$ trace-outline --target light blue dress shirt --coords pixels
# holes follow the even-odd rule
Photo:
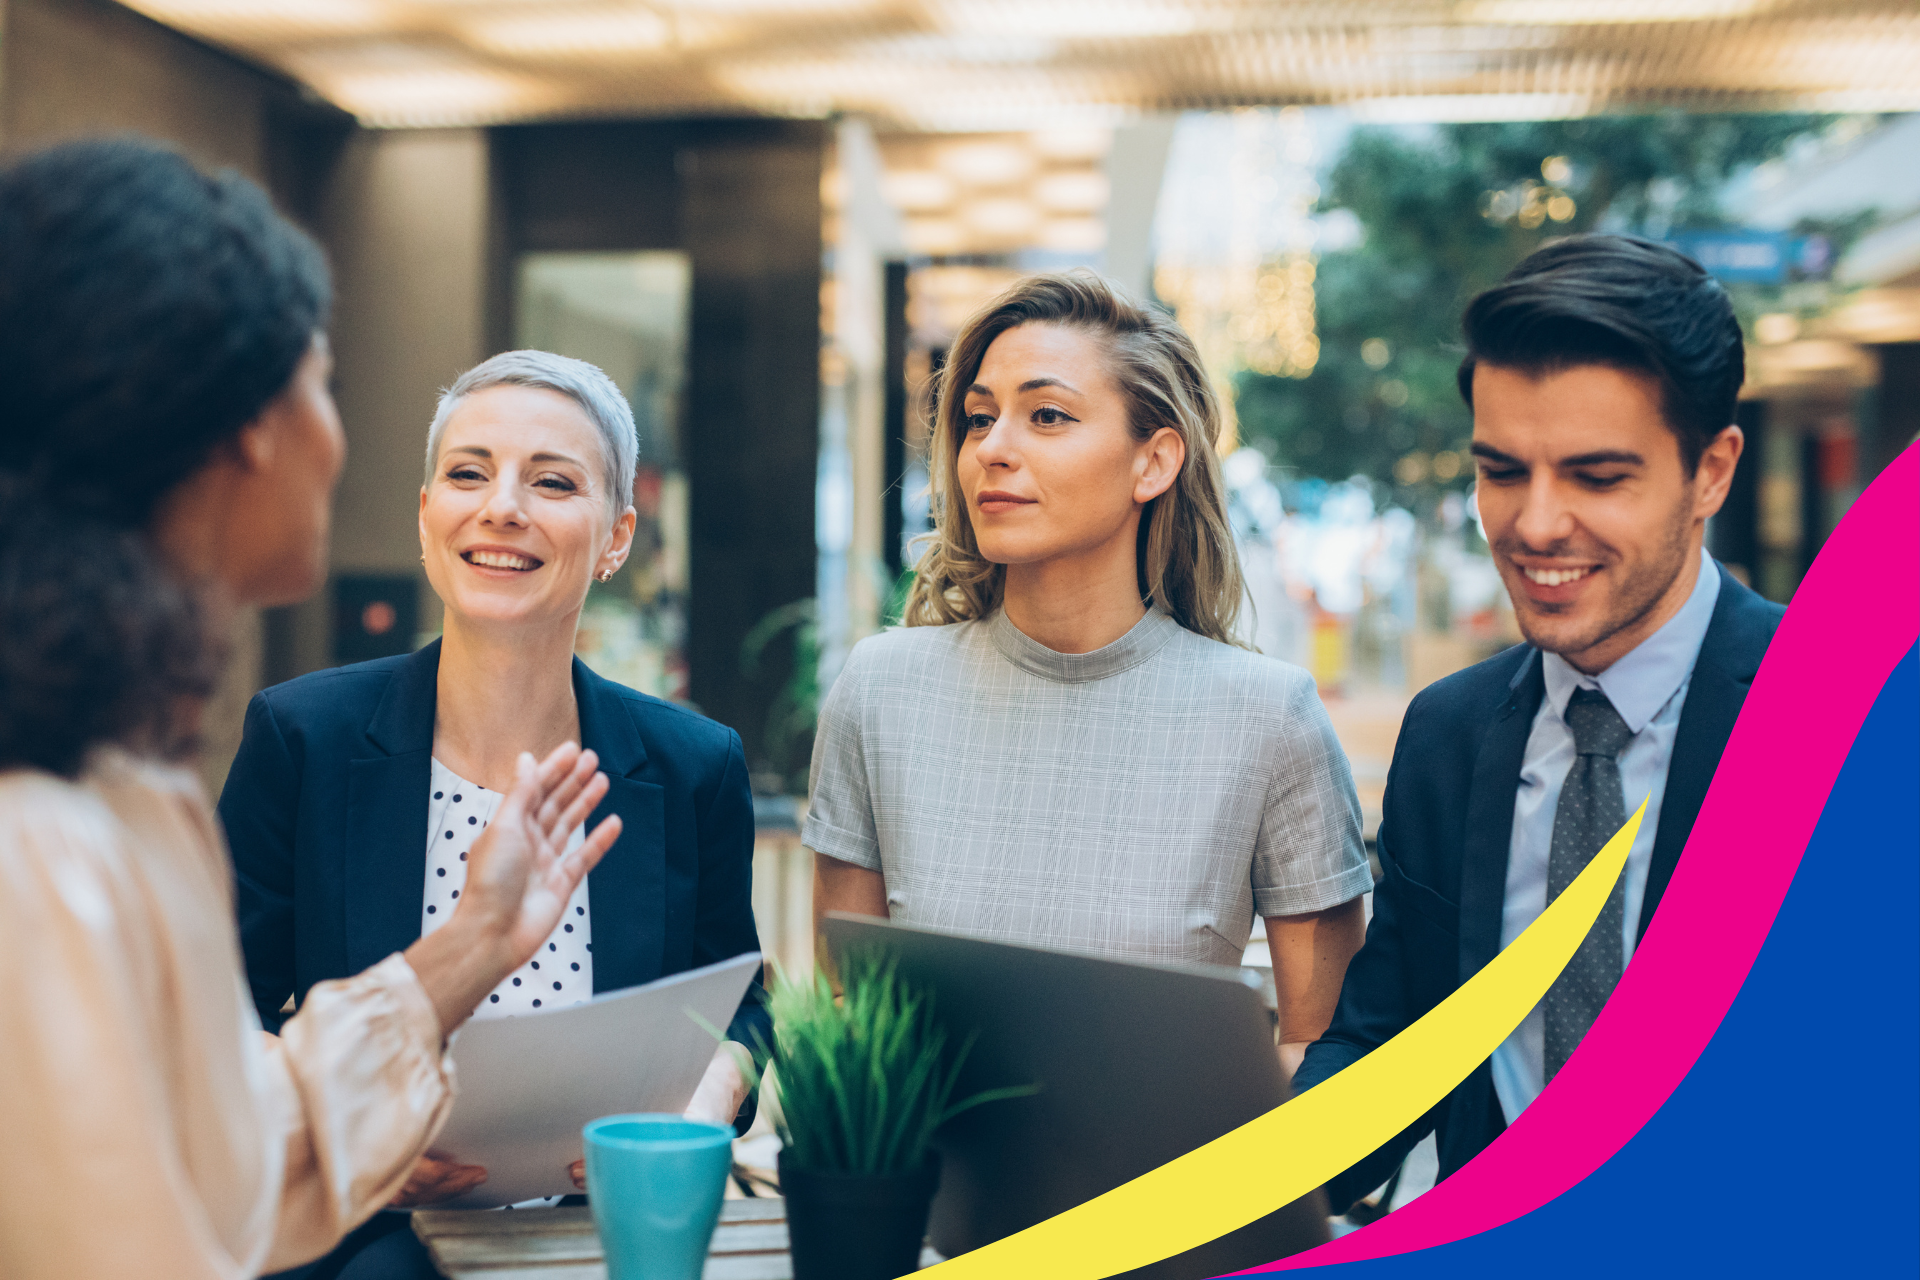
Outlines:
[[[1706,634],[1720,589],[1719,570],[1704,552],[1696,584],[1686,603],[1660,629],[1595,677],[1583,674],[1555,653],[1542,654],[1545,696],[1533,722],[1524,755],[1516,798],[1504,898],[1501,948],[1508,946],[1545,910],[1550,844],[1561,787],[1576,757],[1574,738],[1563,716],[1574,689],[1587,687],[1604,693],[1634,736],[1617,758],[1629,817],[1646,798],[1648,808],[1628,857],[1624,875],[1623,964],[1633,956],[1670,759],[1693,667]],[[1537,1005],[1513,1034],[1496,1049],[1491,1062],[1494,1088],[1509,1124],[1544,1088],[1544,1015]]]

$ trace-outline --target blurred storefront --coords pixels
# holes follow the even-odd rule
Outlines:
[[[1713,529],[1715,554],[1746,572],[1757,589],[1775,600],[1787,601],[1826,538],[1867,483],[1920,434],[1920,116],[1904,116],[1842,135],[1797,157],[1783,158],[1757,176],[1749,224],[1785,236],[1809,220],[1866,217],[1870,224],[1819,277],[1791,284],[1774,296],[1784,305],[1755,318],[1741,415],[1756,466],[1742,466],[1736,493]]]

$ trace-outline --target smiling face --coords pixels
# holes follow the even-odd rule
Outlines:
[[[972,384],[965,391],[957,472],[980,553],[989,562],[1010,565],[1032,564],[1095,552],[1123,538],[1129,556],[1143,506],[1172,485],[1185,454],[1178,432],[1164,427],[1142,442],[1131,431],[1128,406],[1097,341],[1083,331],[1031,322],[1002,332],[988,347]]]
[[[444,424],[433,477],[422,491],[419,524],[427,576],[448,610],[449,621],[484,627],[573,627],[592,577],[618,568],[630,548],[636,517],[625,495],[606,495],[602,449],[598,432],[581,407],[568,396],[541,388],[504,385],[477,391],[459,403]]]
[[[1686,473],[1677,438],[1664,422],[1658,386],[1650,377],[1605,366],[1583,365],[1539,377],[1482,362],[1473,372],[1473,452],[1478,462],[1477,505],[1498,567],[1527,640],[1588,672],[1602,671],[1658,629],[1684,602],[1694,585],[1705,521],[1723,502],[1742,443],[1740,429],[1728,426],[1709,446],[1693,476]]]

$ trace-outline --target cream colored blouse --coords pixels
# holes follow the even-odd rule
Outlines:
[[[396,954],[351,980],[318,984],[277,1039],[262,1031],[244,985],[224,843],[196,779],[186,772],[105,750],[77,783],[19,769],[0,774],[0,1274],[13,1280],[143,1277],[152,1280],[249,1277],[315,1258],[393,1197],[451,1108],[453,1081],[436,1014],[405,959]]]

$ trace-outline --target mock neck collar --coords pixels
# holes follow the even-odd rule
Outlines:
[[[1008,618],[1003,608],[995,611],[987,621],[988,631],[997,650],[1017,667],[1039,677],[1059,683],[1083,683],[1105,679],[1145,662],[1172,640],[1181,629],[1178,623],[1158,608],[1150,605],[1146,613],[1127,633],[1102,648],[1083,654],[1060,653],[1023,634]]]

